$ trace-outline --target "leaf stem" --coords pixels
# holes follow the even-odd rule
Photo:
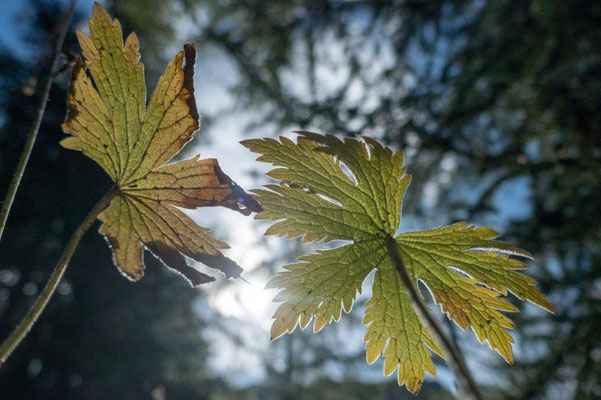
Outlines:
[[[44,88],[37,111],[36,117],[28,135],[24,148],[11,181],[0,212],[0,238],[2,237],[3,231],[19,185],[31,154],[41,123],[43,117],[56,70],[57,70],[62,48],[75,8],[76,0],[71,0],[70,6],[61,19],[58,26],[59,29],[58,36],[54,49],[51,67]]]
[[[0,348],[0,366],[2,365],[28,333],[48,303],[59,283],[74,252],[79,244],[80,240],[93,223],[98,216],[108,205],[118,190],[112,189],[100,200],[72,235],[61,256],[49,280],[38,298],[28,313],[19,324],[12,333],[2,344]]]
[[[458,382],[458,389],[464,399],[483,400],[484,398],[480,392],[463,358],[446,336],[440,326],[429,313],[428,308],[423,301],[416,285],[411,278],[399,252],[396,241],[390,236],[388,236],[386,245],[389,254],[400,276],[406,291],[413,306],[422,321],[441,345],[446,358]]]

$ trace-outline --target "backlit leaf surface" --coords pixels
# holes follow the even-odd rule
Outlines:
[[[370,138],[340,140],[334,136],[301,131],[297,143],[287,138],[245,140],[242,144],[259,155],[259,160],[276,166],[267,174],[279,183],[254,191],[255,197],[264,209],[256,218],[275,221],[265,233],[292,238],[302,236],[304,242],[342,240],[350,243],[301,257],[270,280],[266,287],[281,289],[274,301],[281,303],[275,313],[271,331],[272,339],[295,329],[298,324],[303,329],[314,319],[314,331],[318,331],[326,324],[339,319],[342,310],[348,313],[368,274],[375,270],[371,298],[368,302],[364,322],[367,327],[365,336],[367,361],[372,364],[381,354],[384,358],[384,373],[388,375],[397,370],[397,382],[417,394],[427,372],[436,375],[430,352],[442,355],[441,349],[414,310],[386,247],[386,239],[393,236],[410,275],[428,288],[434,300],[449,317],[464,329],[471,327],[481,342],[485,341],[509,362],[513,361],[511,336],[507,330],[515,326],[503,312],[518,312],[517,308],[499,296],[510,291],[517,297],[552,311],[552,306],[535,286],[535,281],[518,271],[527,266],[509,255],[531,258],[529,253],[506,243],[494,240],[499,234],[488,228],[475,228],[464,223],[422,231],[397,234],[401,220],[401,203],[411,179],[404,169],[402,152],[394,152]]]
[[[139,62],[140,58],[138,37],[132,32],[124,43],[120,24],[96,2],[89,22],[90,36],[78,31],[77,35],[86,63],[78,58],[74,66],[68,99],[69,113],[62,130],[71,135],[60,143],[65,147],[81,151],[100,165],[115,183],[117,192],[110,205],[98,218],[103,222],[100,231],[111,245],[115,264],[124,275],[133,280],[141,279],[144,270],[143,251],[145,246],[169,267],[179,272],[194,285],[212,281],[213,277],[198,271],[186,263],[188,257],[220,270],[228,277],[239,277],[242,270],[236,263],[221,254],[221,249],[228,248],[227,244],[208,235],[208,229],[200,227],[176,207],[192,209],[205,206],[224,206],[248,215],[252,211],[260,211],[260,206],[222,172],[216,159],[200,160],[198,156],[184,161],[164,164],[176,155],[199,127],[199,118],[194,97],[193,75],[196,52],[193,44],[187,44],[168,65],[147,106],[143,64]]]

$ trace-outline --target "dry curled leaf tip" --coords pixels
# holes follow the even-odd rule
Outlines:
[[[228,245],[210,236],[207,229],[199,226],[178,208],[192,209],[210,206],[223,206],[247,215],[260,209],[256,201],[223,172],[215,159],[200,160],[198,156],[182,161],[168,163],[192,137],[199,126],[199,117],[194,96],[194,69],[196,54],[195,45],[188,42],[168,65],[147,105],[143,65],[140,61],[138,37],[133,33],[124,41],[119,20],[113,20],[102,6],[95,2],[89,22],[90,36],[78,31],[77,35],[85,61],[80,58],[75,61],[68,98],[69,113],[62,129],[70,136],[60,142],[64,147],[81,151],[100,165],[115,183],[117,191],[109,206],[98,218],[103,222],[100,231],[106,238],[112,250],[114,262],[120,271],[131,280],[141,279],[144,270],[143,253],[145,247],[170,268],[181,274],[194,286],[215,280],[189,265],[186,259],[192,259],[223,272],[228,277],[240,277],[242,268],[220,252]]]

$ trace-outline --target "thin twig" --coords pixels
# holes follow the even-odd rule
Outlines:
[[[62,18],[58,25],[59,29],[58,36],[54,50],[52,63],[40,102],[35,119],[27,138],[24,148],[13,176],[0,212],[0,238],[1,238],[12,205],[19,185],[31,154],[42,120],[55,74],[58,67],[60,57],[62,53],[62,48],[75,8],[76,0],[71,0],[69,8]]]
[[[395,239],[389,236],[387,239],[387,246],[388,252],[400,276],[406,291],[414,308],[425,325],[441,345],[447,361],[453,371],[458,383],[458,387],[462,399],[484,400],[462,356],[456,350],[444,333],[442,329],[430,314],[426,305],[423,301],[416,285],[411,278],[401,257]]]
[[[2,365],[27,334],[30,330],[48,303],[59,283],[80,240],[93,223],[97,217],[108,205],[117,192],[112,190],[104,196],[88,215],[72,235],[59,260],[49,280],[38,298],[28,313],[19,324],[8,338],[2,344],[0,348],[0,366]]]

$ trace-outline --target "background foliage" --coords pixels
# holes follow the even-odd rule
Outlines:
[[[478,370],[492,371],[477,376],[493,398],[598,398],[601,394],[601,225],[598,215],[601,205],[601,5],[596,1],[448,0],[430,2],[391,0],[349,2],[296,0],[292,5],[274,1],[242,0],[200,2],[186,1],[127,0],[108,5],[127,31],[135,30],[141,39],[149,89],[181,41],[195,41],[200,50],[198,64],[206,57],[217,57],[230,66],[236,78],[220,83],[234,99],[230,108],[218,113],[200,109],[206,128],[228,119],[240,120],[239,130],[250,136],[277,135],[298,127],[344,135],[368,134],[406,152],[414,183],[403,212],[420,228],[467,219],[505,232],[504,239],[530,251],[537,257],[530,270],[559,313],[552,317],[529,307],[517,317],[516,365],[501,369],[502,361],[480,356],[469,341],[458,343]],[[342,352],[340,336],[352,334],[348,322],[318,336],[300,333],[281,339],[259,354],[265,380],[232,387],[232,374],[217,375],[210,366],[211,355],[224,350],[211,341],[216,330],[243,354],[253,351],[253,340],[238,334],[236,319],[221,319],[218,326],[204,291],[189,289],[182,280],[158,267],[150,256],[146,278],[134,285],[116,274],[100,235],[87,234],[59,292],[29,337],[0,371],[0,398],[164,398],[275,398],[365,398],[368,393],[384,399],[404,396],[394,382],[370,379],[360,373],[334,374],[364,363],[362,348]],[[86,157],[58,148],[65,111],[67,73],[54,85],[38,140],[0,246],[0,334],[5,337],[30,304],[72,231],[111,183]],[[6,188],[19,154],[36,104],[34,89],[41,86],[60,2],[35,0],[23,12],[19,32],[24,54],[2,42],[0,54],[0,188]],[[272,272],[292,259],[298,245],[292,241],[259,268]],[[419,395],[425,398],[448,397],[435,385],[427,381]],[[77,27],[88,14],[92,4],[81,4]],[[69,34],[66,48],[77,54],[73,32]]]

